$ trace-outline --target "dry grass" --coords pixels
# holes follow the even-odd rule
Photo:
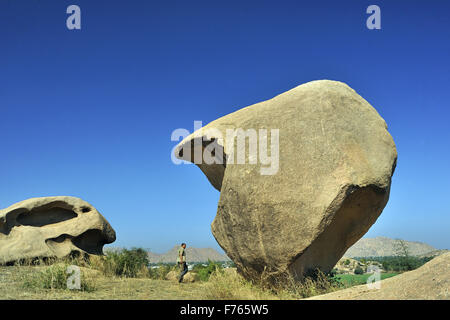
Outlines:
[[[278,278],[276,282],[269,282],[267,277],[263,274],[260,280],[255,282],[247,281],[236,272],[216,270],[211,276],[205,286],[204,299],[219,300],[225,300],[229,299],[236,300],[271,300],[280,299],[285,300],[306,298],[316,295],[332,292],[341,288],[338,285],[332,282],[322,272],[317,271],[314,278],[310,277],[305,279],[301,282],[295,279],[292,275],[287,273]]]
[[[40,268],[39,272],[33,272],[25,276],[23,280],[23,288],[49,289],[66,289],[70,280],[70,276],[75,273],[74,269],[69,275],[68,271],[69,263],[57,263],[50,266]],[[95,290],[95,275],[90,269],[82,268],[80,267],[80,290],[83,291],[91,292]]]
[[[87,268],[81,267],[82,275],[82,279],[88,278],[90,283],[95,289],[91,291],[72,290],[55,288],[51,289],[47,289],[40,286],[26,286],[25,284],[30,278],[48,268],[48,266],[9,266],[7,267],[0,267],[0,299],[50,299],[87,300],[91,299],[100,300],[108,299],[159,300],[184,299],[201,299],[201,295],[203,291],[204,283],[180,284],[176,282],[146,278],[133,278],[111,277],[105,276],[100,272]]]
[[[307,298],[309,297],[323,294],[328,293],[342,289],[341,285],[335,281],[333,281],[322,272],[319,270],[315,270],[314,275],[307,277],[301,281],[296,280],[292,274],[288,273],[284,273],[273,286],[273,290],[274,290],[280,295],[287,296],[291,296],[297,298]]]
[[[299,282],[289,275],[270,285],[264,274],[258,282],[247,281],[233,269],[219,270],[214,271],[207,282],[184,283],[179,284],[175,281],[162,280],[170,268],[162,269],[155,275],[146,268],[139,271],[135,278],[120,277],[113,274],[112,269],[103,257],[92,257],[89,261],[79,258],[60,261],[34,261],[0,268],[0,299],[99,299],[147,299],[152,300],[193,299],[224,300],[222,299],[246,300],[299,299],[338,290],[322,273],[314,280],[307,278],[304,282]],[[78,265],[81,270],[81,280],[85,290],[70,290],[66,288],[66,267],[71,264]]]
[[[206,282],[202,298],[209,300],[267,300],[280,299],[277,295],[270,291],[248,281],[235,272],[231,271],[222,271],[216,270],[211,275],[208,282]]]

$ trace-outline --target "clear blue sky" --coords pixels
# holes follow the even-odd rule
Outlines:
[[[320,79],[345,81],[374,106],[387,123],[398,149],[399,158],[388,205],[366,236],[385,236],[426,242],[439,248],[450,248],[449,170],[450,66],[450,1],[304,1],[184,1],[0,0],[0,207],[4,208],[18,201],[37,196],[68,195],[80,197],[91,203],[106,217],[117,232],[116,246],[141,246],[162,252],[183,241],[192,246],[219,248],[210,231],[210,224],[215,216],[219,194],[195,165],[175,166],[169,154],[176,143],[169,139],[175,128],[193,129],[193,120],[202,120],[204,124],[248,105],[265,100],[305,82]],[[72,4],[80,5],[82,30],[69,31],[66,27],[66,8]],[[373,3],[381,7],[381,30],[368,30],[366,8]]]

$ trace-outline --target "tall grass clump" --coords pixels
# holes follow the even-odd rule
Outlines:
[[[132,278],[141,277],[149,277],[149,271],[148,266],[149,262],[147,252],[141,248],[133,248],[129,250],[125,249],[115,252],[116,251],[109,252],[104,256],[91,259],[90,264],[92,268],[100,270],[105,276],[116,276]]]
[[[291,297],[295,299],[307,298],[313,296],[320,295],[335,291],[343,288],[342,283],[331,274],[326,274],[318,269],[316,269],[305,276],[303,279],[299,280],[290,272],[286,272],[276,279],[272,288],[272,290],[281,296]]]
[[[36,273],[33,273],[25,277],[23,284],[24,288],[45,289],[62,289],[69,290],[68,282],[69,278],[73,273],[68,273],[68,268],[70,264],[66,263],[58,263],[50,266],[44,267],[44,269]],[[95,284],[93,280],[88,278],[84,276],[82,270],[80,270],[80,289],[78,290],[84,291],[91,292],[95,290]]]
[[[206,299],[220,300],[235,299],[239,300],[244,299],[254,300],[265,299],[301,299],[334,291],[343,287],[332,275],[327,275],[318,270],[300,280],[296,279],[291,273],[285,273],[275,279],[263,273],[257,281],[250,281],[245,279],[235,271],[237,269],[226,269],[220,270],[218,269],[211,274],[206,286],[204,295]]]
[[[273,292],[244,279],[243,277],[238,274],[234,268],[230,268],[228,269],[217,269],[210,274],[208,282],[205,285],[203,296],[204,299],[213,300],[255,300],[280,299]]]

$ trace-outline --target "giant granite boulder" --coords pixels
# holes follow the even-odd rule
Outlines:
[[[60,196],[62,197],[53,197],[33,198],[20,202],[0,211],[0,263],[7,263],[25,259],[31,259],[37,257],[64,257],[75,252],[83,254],[102,254],[103,245],[114,242],[116,238],[115,232],[105,218],[90,204],[78,198]]]
[[[212,122],[183,139],[174,150],[175,156],[180,159],[196,163],[214,187],[221,192],[216,216],[212,224],[212,232],[219,244],[236,264],[240,272],[248,278],[257,278],[264,274],[273,278],[287,271],[300,278],[317,268],[325,272],[330,271],[348,248],[364,235],[379,216],[388,201],[392,176],[396,165],[397,154],[395,145],[385,122],[371,105],[346,84],[336,81],[323,80],[306,83],[266,101],[236,111]]]

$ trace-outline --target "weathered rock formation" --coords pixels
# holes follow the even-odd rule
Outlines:
[[[212,122],[185,138],[174,150],[177,158],[196,163],[214,187],[221,192],[217,213],[212,225],[213,235],[244,276],[257,279],[263,272],[274,277],[285,271],[290,271],[300,278],[309,271],[318,268],[325,272],[330,270],[349,247],[365,234],[381,213],[389,198],[391,179],[395,168],[397,156],[396,147],[384,121],[373,107],[346,84],[335,81],[322,80],[306,83],[266,101],[236,111]]]
[[[0,211],[0,263],[14,262],[23,259],[31,259],[37,257],[64,257],[74,252],[92,254],[102,254],[103,245],[114,242],[116,238],[115,232],[105,218],[90,204],[78,198],[72,197],[45,197],[30,199],[20,202]]]

